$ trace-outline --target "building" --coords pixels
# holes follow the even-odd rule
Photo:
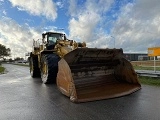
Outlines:
[[[136,61],[145,60],[149,60],[148,54],[146,53],[124,53],[125,58],[130,61]]]

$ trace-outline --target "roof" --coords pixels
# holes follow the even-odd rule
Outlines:
[[[49,34],[47,33],[54,34],[63,34],[65,33],[55,32],[47,32],[42,34]]]

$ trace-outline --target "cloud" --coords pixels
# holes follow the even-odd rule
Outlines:
[[[71,17],[69,24],[70,37],[76,40],[77,39],[80,41],[86,41],[89,47],[106,47],[113,48],[115,43],[116,48],[122,48],[126,52],[139,52],[146,53],[148,48],[151,47],[160,46],[160,18],[160,4],[159,0],[152,0],[154,1],[146,0],[139,0],[141,1],[136,0],[132,2],[121,1],[120,7],[116,2],[111,0],[98,0],[100,1],[92,0],[94,1],[88,0],[84,3],[83,2],[83,7],[78,5],[78,2],[75,0],[70,0],[70,6],[69,10]]]
[[[47,19],[51,20],[55,20],[57,17],[57,11],[56,4],[51,0],[36,0],[36,2],[32,0],[27,0],[27,3],[26,0],[9,0],[12,4],[12,6],[16,7],[21,11],[25,11],[32,15],[41,16],[41,15],[46,17]]]
[[[71,19],[69,23],[70,27],[70,32],[71,36],[69,37],[76,37],[83,40],[87,41],[91,41],[89,40],[91,39],[93,34],[92,34],[99,20],[100,19],[98,14],[96,14],[93,12],[91,13],[85,13],[82,15],[78,16],[78,20],[77,20],[74,18]],[[93,20],[95,21],[92,21]]]
[[[58,32],[62,32],[63,34],[63,30],[61,30],[54,26],[49,26],[39,29],[38,27],[38,29],[34,27],[34,28],[29,26],[27,23],[23,25],[19,25],[17,22],[10,18],[6,17],[2,17],[2,19],[0,19],[0,44],[2,44],[6,46],[6,47],[11,49],[11,57],[14,58],[18,57],[22,57],[24,58],[26,53],[31,52],[32,50],[33,43],[33,39],[36,40],[38,40],[39,39],[41,43],[42,33],[50,31],[53,32],[57,31]]]
[[[160,46],[160,4],[159,0],[139,0],[141,1],[136,0],[133,2],[127,2],[122,1],[123,5],[122,3],[119,9],[114,0],[89,0],[83,1],[79,4],[80,1],[76,0],[70,0],[70,5],[68,9],[69,17],[68,25],[69,33],[69,38],[82,42],[82,41],[86,41],[88,47],[107,48],[105,47],[113,48],[115,43],[116,48],[122,48],[126,52],[147,52],[148,47]],[[15,21],[13,19],[1,16],[0,23],[0,44],[3,44],[10,48],[12,53],[12,57],[24,57],[25,53],[31,51],[32,47],[32,40],[40,38],[43,31],[57,31],[57,28],[50,24],[50,25],[41,28],[34,27],[36,28],[30,27],[27,23],[24,25],[20,25]],[[51,20],[55,20],[57,16],[57,11],[54,3],[50,0],[37,0],[38,2],[33,1],[29,0],[26,2],[23,0],[20,1],[16,0],[10,0],[13,6],[17,7],[22,10],[24,10],[33,15],[44,16]],[[7,15],[9,15],[9,9],[2,9],[1,11],[3,14],[3,10],[7,11]],[[63,2],[61,3],[55,3],[60,8]],[[26,19],[25,23],[30,19]],[[50,3],[49,8],[47,5]]]
[[[56,5],[60,8],[63,8],[64,6],[63,2],[59,2],[61,1],[57,2],[56,1]]]
[[[77,0],[70,0],[69,3],[69,14],[72,16],[74,16],[78,13],[76,13],[78,10],[79,9],[77,5]]]
[[[136,17],[141,19],[143,20],[155,18],[156,16],[160,14],[159,12],[160,10],[160,1],[158,0],[151,0],[153,1],[147,0],[142,0],[138,1],[138,0],[136,2],[136,4],[133,9],[134,10],[136,11],[135,14]]]
[[[5,17],[4,16],[1,20],[0,18],[0,44],[2,44],[6,46],[6,47],[11,49],[12,58],[15,57],[24,57],[25,53],[30,52],[32,49],[32,43],[33,39],[37,39],[41,38],[41,33],[38,32],[34,29],[26,25],[22,26],[21,26],[18,24],[13,20],[9,18]]]
[[[114,24],[111,35],[112,34],[116,39],[116,46],[124,49],[124,51],[129,52],[147,52],[148,47],[151,47],[160,46],[160,41],[159,43],[160,37],[160,12],[159,14],[160,8],[157,6],[160,6],[160,2],[158,2],[158,0],[149,1],[151,0],[140,0],[142,1],[137,1],[134,3],[129,3],[121,9],[121,13],[119,14],[118,18],[114,23]]]
[[[98,2],[95,0],[88,0],[80,6],[77,2],[76,0],[70,0],[70,3],[69,12],[71,16],[71,18],[69,22],[69,27],[70,37],[74,39],[78,39],[82,41],[91,42],[91,41],[99,39],[98,36],[99,33],[100,35],[99,25],[102,20],[103,22],[103,19],[101,15],[107,11],[113,2],[113,0],[99,0]]]
[[[5,10],[4,11],[3,9],[3,13],[6,17],[7,13]]]

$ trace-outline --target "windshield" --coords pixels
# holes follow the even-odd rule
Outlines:
[[[64,34],[50,34],[48,38],[49,41],[56,42],[58,40],[64,40],[63,35]]]
[[[57,38],[55,37],[49,37],[48,40],[54,42],[56,42]]]

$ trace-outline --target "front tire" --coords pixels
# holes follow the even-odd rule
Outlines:
[[[48,84],[52,83],[56,83],[56,79],[58,71],[58,66],[59,56],[55,54],[44,54],[46,55],[42,55],[41,62],[41,76],[43,83]]]
[[[30,58],[29,56],[29,61],[30,73],[31,77],[35,78],[36,77],[40,77],[40,70],[38,66],[38,56],[31,56]]]

